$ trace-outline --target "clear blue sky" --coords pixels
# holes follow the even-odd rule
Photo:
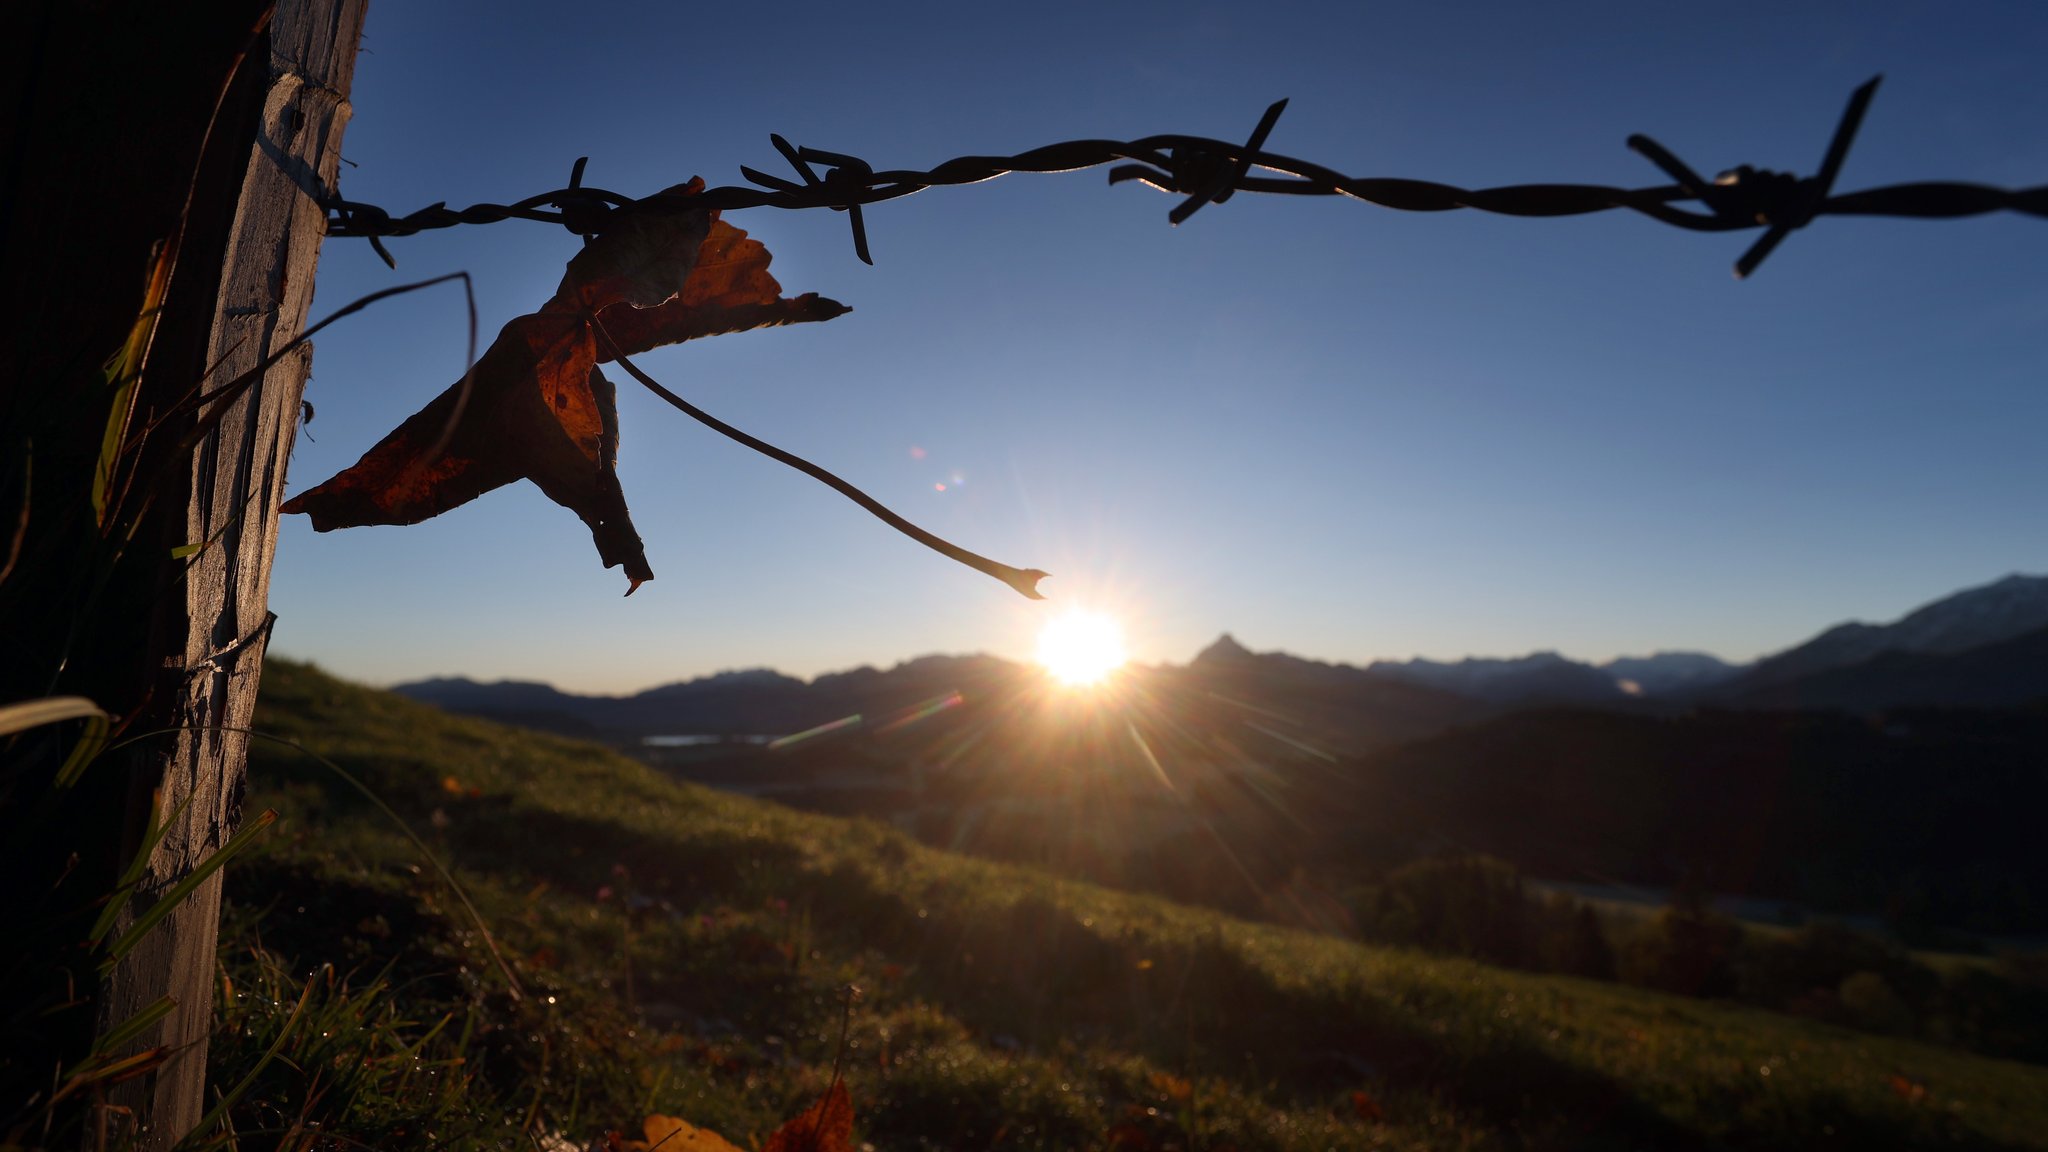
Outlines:
[[[1683,647],[1748,659],[1848,617],[1887,618],[1960,587],[2048,566],[2048,222],[2007,215],[1952,222],[1825,219],[1789,240],[1751,282],[1728,272],[1752,234],[1699,235],[1621,213],[1561,220],[1405,214],[1333,199],[1240,196],[1170,228],[1172,199],[1092,171],[936,190],[868,210],[877,267],[855,261],[842,214],[754,209],[727,217],[767,243],[786,292],[820,291],[856,309],[831,323],[697,341],[640,358],[644,368],[727,421],[833,469],[919,523],[975,551],[1056,574],[1041,605],[910,543],[816,482],[715,436],[621,379],[622,481],[658,578],[627,600],[576,518],[522,482],[420,526],[315,532],[287,516],[275,571],[276,649],[376,683],[457,672],[616,692],[744,665],[808,674],[939,651],[1027,656],[1046,613],[1077,605],[1120,614],[1138,660],[1182,662],[1225,629],[1250,646],[1348,662],[1555,650],[1586,659]],[[691,177],[740,184],[738,165],[782,171],[768,134],[905,168],[1070,139],[1175,132],[1242,138],[1272,99],[1292,99],[1268,147],[1345,171],[1483,186],[1525,182],[1662,183],[1622,141],[1646,131],[1708,174],[1740,163],[1810,172],[1853,86],[1887,75],[1838,188],[1938,178],[2021,186],[2048,182],[2048,5],[1974,4],[1083,4],[587,5],[376,0],[358,68],[342,193],[392,209],[513,199],[560,186],[581,154],[591,183],[638,196]],[[294,493],[334,474],[462,372],[465,322],[457,288],[385,303],[320,337],[309,395],[318,411],[290,466]],[[394,241],[395,274],[360,241],[329,241],[321,259],[315,317],[377,287],[464,268],[475,278],[483,338],[547,298],[579,241],[557,227],[511,222]]]

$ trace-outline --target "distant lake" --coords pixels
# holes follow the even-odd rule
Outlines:
[[[730,744],[765,745],[775,740],[775,736],[763,735],[682,734],[678,735],[652,735],[644,737],[641,742],[643,746],[669,748],[683,748]]]

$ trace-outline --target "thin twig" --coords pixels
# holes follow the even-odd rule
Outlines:
[[[909,522],[852,484],[814,463],[753,437],[707,413],[671,391],[636,366],[611,339],[594,314],[587,319],[609,359],[614,360],[645,387],[692,418],[735,441],[829,485],[896,530],[955,561],[1000,580],[1029,599],[1045,599],[1035,586],[1050,574],[1038,569],[1019,569],[963,549]]]
[[[274,351],[258,364],[210,392],[203,392],[191,398],[191,404],[202,405],[231,401],[256,382],[274,365],[331,323],[360,311],[384,299],[459,279],[463,282],[468,309],[469,329],[468,359],[474,364],[477,333],[477,321],[472,281],[467,271],[457,271],[428,279],[372,292],[351,302],[314,324]],[[186,436],[188,441],[205,434],[219,420],[226,403],[201,420],[201,424]]]

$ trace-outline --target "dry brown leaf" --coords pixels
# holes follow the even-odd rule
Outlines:
[[[655,1114],[646,1117],[643,1125],[645,1140],[624,1140],[617,1143],[621,1152],[679,1152],[743,1152],[713,1131],[696,1127],[679,1118]]]
[[[761,1152],[852,1152],[852,1128],[854,1117],[850,1096],[843,1081],[835,1079],[826,1094],[803,1112],[786,1122],[769,1137]]]
[[[1147,1078],[1148,1084],[1164,1099],[1176,1102],[1184,1102],[1192,1097],[1193,1085],[1187,1080],[1162,1071],[1152,1071]]]
[[[766,247],[716,220],[716,213],[687,208],[703,181],[693,179],[614,214],[570,263],[555,296],[540,311],[511,320],[472,371],[371,448],[354,466],[283,504],[282,512],[308,514],[317,532],[360,525],[417,523],[523,477],[589,525],[605,567],[624,566],[631,591],[653,576],[616,477],[618,430],[615,389],[600,371],[590,316],[601,316],[613,340],[625,354],[696,337],[780,324],[829,319],[849,309],[811,293],[788,301],[768,272]]]
[[[595,311],[614,306],[648,308],[662,304],[684,291],[716,213],[690,209],[688,200],[703,189],[703,180],[696,178],[613,212],[605,221],[605,231],[591,238],[570,262],[548,310]]]
[[[1104,1142],[1107,1147],[1118,1152],[1151,1152],[1157,1146],[1150,1131],[1133,1121],[1125,1120],[1111,1126],[1105,1133]]]
[[[621,303],[601,310],[598,320],[619,350],[627,356],[684,340],[778,325],[827,320],[850,311],[849,307],[811,292],[792,299],[781,298],[779,285],[767,271],[771,257],[766,247],[740,229],[717,220],[703,241],[694,268],[679,295],[658,307],[638,308]]]
[[[1383,1110],[1375,1098],[1363,1089],[1351,1092],[1350,1099],[1355,1113],[1361,1122],[1369,1124],[1376,1124],[1384,1122],[1385,1118]]]
[[[594,364],[595,346],[586,324],[573,314],[556,312],[526,315],[509,322],[471,374],[467,397],[460,381],[391,432],[350,469],[285,503],[282,511],[308,513],[317,531],[371,524],[413,524],[439,514],[517,479],[530,479],[554,501],[576,512],[590,527],[605,567],[623,565],[632,587],[653,577],[614,471],[617,445],[615,390]]]

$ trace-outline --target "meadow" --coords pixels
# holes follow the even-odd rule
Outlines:
[[[1383,947],[1255,922],[926,847],[882,824],[814,815],[684,784],[596,746],[461,719],[276,659],[267,665],[257,728],[299,746],[255,739],[246,814],[274,808],[282,819],[228,874],[212,1091],[221,1119],[194,1139],[239,1148],[584,1148],[615,1131],[636,1138],[648,1114],[676,1115],[746,1148],[817,1098],[840,1068],[855,1103],[857,1141],[878,1148],[1326,1149],[1331,1148],[2048,1148],[2048,1070],[1714,1002]]]

